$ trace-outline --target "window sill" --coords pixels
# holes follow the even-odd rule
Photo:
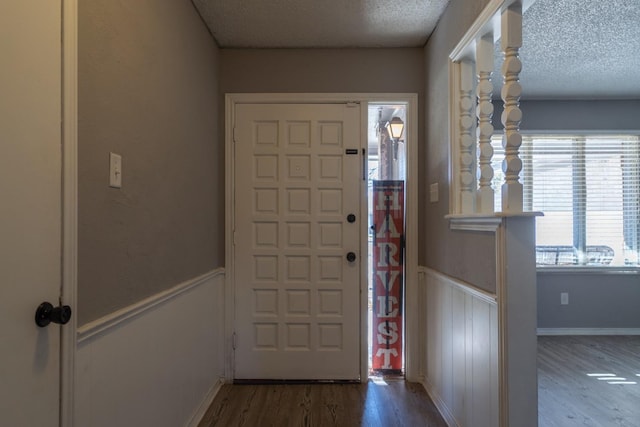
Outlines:
[[[621,266],[617,267],[599,267],[595,266],[591,267],[585,266],[569,266],[559,267],[555,266],[553,267],[537,267],[536,270],[537,274],[580,275],[628,275],[636,275],[640,274],[640,267]]]

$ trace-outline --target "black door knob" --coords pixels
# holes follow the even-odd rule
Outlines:
[[[63,325],[69,322],[72,312],[70,307],[66,305],[57,307],[53,307],[52,303],[44,302],[38,306],[35,316],[35,321],[38,327],[46,327],[50,322]]]
[[[347,261],[352,262],[354,262],[356,259],[356,254],[353,252],[349,252],[346,256]]]
[[[353,214],[349,214],[347,217],[347,221],[350,223],[352,223],[356,221],[356,216]]]

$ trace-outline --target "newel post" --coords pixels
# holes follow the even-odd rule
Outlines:
[[[522,169],[522,162],[519,156],[519,148],[522,142],[522,137],[519,130],[519,126],[522,118],[522,113],[519,107],[519,101],[522,91],[519,81],[519,75],[522,68],[522,64],[519,58],[519,50],[522,45],[522,3],[515,2],[502,12],[501,21],[501,48],[504,54],[504,62],[502,68],[502,72],[504,79],[504,84],[501,91],[501,97],[504,104],[504,109],[501,119],[504,129],[504,134],[502,144],[505,150],[505,157],[502,167],[505,177],[505,182],[502,187],[502,211],[508,213],[523,212],[523,187],[519,180],[519,174]]]

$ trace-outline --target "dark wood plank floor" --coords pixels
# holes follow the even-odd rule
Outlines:
[[[616,426],[640,427],[640,365],[640,336],[545,336],[538,338],[539,427],[601,426],[605,427]],[[605,380],[600,380],[594,374],[610,374],[637,384],[612,384]]]
[[[389,378],[384,386],[374,383],[360,384],[238,385],[223,386],[198,427],[222,426],[226,427],[341,426],[411,426],[447,427],[421,385]],[[640,427],[640,336],[544,336],[538,338],[538,359],[539,427],[565,427],[582,426],[605,427]],[[601,380],[595,374],[609,374],[625,380]],[[610,384],[610,382],[630,382],[636,384]]]
[[[321,427],[338,426],[342,427],[365,426],[447,427],[421,385],[395,379],[386,381],[386,385],[370,382],[366,384],[306,384],[284,385],[224,385],[205,415],[198,427],[224,426],[229,427],[243,426],[252,427],[317,426]]]

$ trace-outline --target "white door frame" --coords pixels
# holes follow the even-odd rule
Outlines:
[[[406,103],[408,122],[406,129],[407,146],[406,221],[406,234],[413,237],[407,239],[405,260],[406,264],[405,293],[405,366],[406,378],[411,381],[419,381],[419,368],[418,291],[418,238],[418,185],[418,101],[417,94],[409,93],[382,94],[368,93],[270,93],[227,93],[225,97],[225,267],[226,277],[225,286],[225,377],[229,380],[233,379],[234,365],[233,341],[235,306],[235,290],[233,237],[235,210],[234,195],[234,167],[233,134],[235,119],[235,105],[246,103],[278,103],[282,104],[293,103],[301,104],[358,102],[364,106],[369,103]],[[361,379],[364,383],[368,377],[368,323],[367,308],[368,288],[367,279],[368,275],[367,262],[362,262],[361,267],[361,334],[360,353]],[[367,108],[361,108],[361,147],[367,149]],[[362,188],[362,201],[361,212],[367,212],[367,192],[366,181]],[[361,221],[361,236],[367,236],[367,221]],[[367,253],[367,239],[361,239],[361,253]]]
[[[60,427],[72,427],[74,418],[74,397],[77,318],[77,203],[77,125],[78,51],[77,47],[78,9],[78,0],[62,0],[62,129],[62,244],[62,277],[60,302],[70,306],[73,311],[70,321],[61,328],[60,409]]]

